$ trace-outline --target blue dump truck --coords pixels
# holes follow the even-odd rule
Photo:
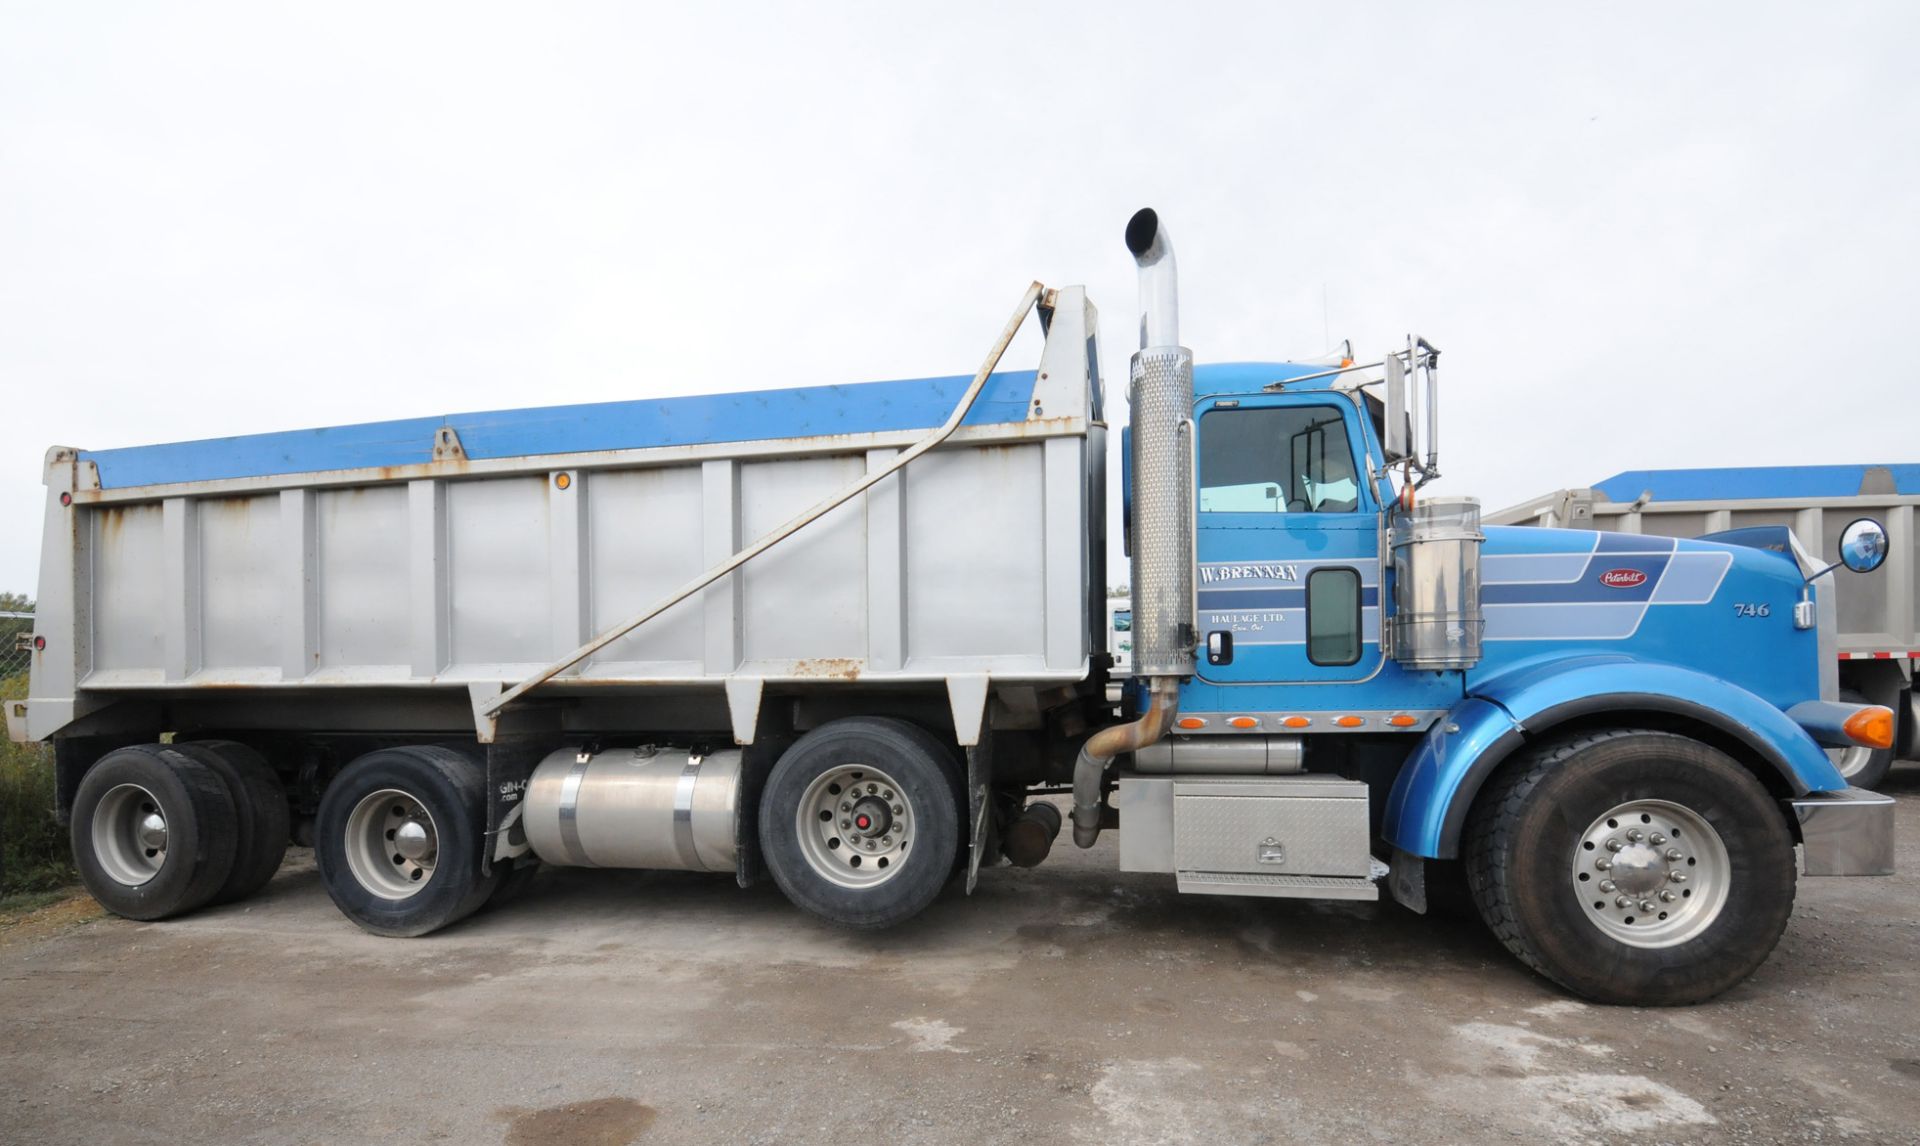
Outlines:
[[[1381,890],[1423,912],[1430,881],[1463,878],[1480,915],[1518,959],[1582,997],[1625,1004],[1688,1004],[1736,984],[1768,956],[1788,922],[1797,875],[1886,875],[1893,859],[1891,800],[1847,785],[1827,750],[1890,745],[1890,709],[1838,698],[1832,581],[1879,565],[1889,536],[1874,520],[1850,522],[1820,556],[1765,528],[1694,538],[1484,525],[1472,499],[1436,495],[1439,350],[1415,336],[1371,362],[1196,364],[1179,339],[1173,248],[1156,214],[1142,210],[1125,231],[1142,292],[1123,455],[1132,664],[1117,678],[1108,646],[1106,412],[1095,312],[1081,289],[1031,286],[975,375],[465,414],[127,449],[51,449],[29,697],[6,706],[12,736],[53,742],[60,806],[86,886],[112,912],[153,920],[245,898],[273,876],[291,837],[310,844],[330,898],[353,923],[382,936],[424,935],[524,891],[537,864],[692,870],[774,882],[801,910],[853,929],[897,926],[998,863],[1040,864],[1065,825],[1082,848],[1117,828],[1116,864],[1196,894],[1374,900]],[[1018,327],[1036,312],[1046,340],[1033,370],[997,368]]]

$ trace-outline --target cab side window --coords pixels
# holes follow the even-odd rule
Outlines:
[[[1200,422],[1200,507],[1201,512],[1346,513],[1359,509],[1359,486],[1341,409],[1329,406],[1210,409]]]

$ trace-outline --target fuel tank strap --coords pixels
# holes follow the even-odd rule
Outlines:
[[[695,789],[704,757],[690,754],[675,785],[673,823],[675,849],[687,870],[704,870],[694,842],[693,825],[693,806]]]

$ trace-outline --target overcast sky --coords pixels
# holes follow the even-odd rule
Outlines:
[[[1106,375],[1123,380],[1136,292],[1121,230],[1135,207],[1158,207],[1180,253],[1184,339],[1202,361],[1316,356],[1341,337],[1373,352],[1417,329],[1445,349],[1441,490],[1478,495],[1491,508],[1635,467],[1920,461],[1914,348],[1920,340],[1920,5],[1182,5],[946,5],[938,20],[914,5],[366,4],[0,4],[0,365],[6,450],[0,457],[0,589],[35,591],[46,445],[96,448],[477,409],[971,372],[1028,280],[1087,285],[1104,312]],[[1013,354],[1024,367],[1038,359],[1032,335]]]

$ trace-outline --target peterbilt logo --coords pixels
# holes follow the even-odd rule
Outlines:
[[[1622,568],[1605,571],[1600,577],[1600,584],[1616,588],[1630,588],[1639,586],[1647,582],[1647,574],[1641,570],[1628,568]]]

